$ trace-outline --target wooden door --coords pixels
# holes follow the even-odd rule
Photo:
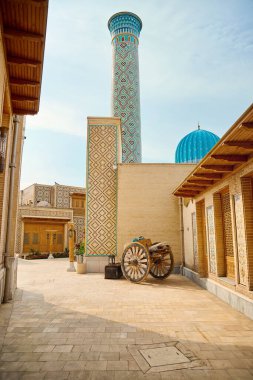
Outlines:
[[[50,239],[52,239],[52,252],[63,252],[64,248],[64,223],[36,222],[32,222],[24,223],[24,234],[23,249],[23,253],[28,253],[32,250],[38,251],[42,253],[45,252],[49,252],[50,246]]]
[[[222,212],[223,218],[224,243],[225,260],[226,274],[227,277],[233,279],[235,278],[234,252],[233,246],[232,223],[231,215],[230,196],[228,189],[225,190],[225,191],[221,193]]]

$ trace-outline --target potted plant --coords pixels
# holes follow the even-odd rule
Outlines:
[[[84,253],[85,249],[83,241],[82,243],[78,244],[76,244],[75,248],[75,252],[77,264],[77,272],[78,274],[82,274],[86,273],[86,263],[84,257]]]
[[[84,255],[84,247],[83,243],[79,243],[75,245],[75,251],[76,259],[77,263],[83,263]]]

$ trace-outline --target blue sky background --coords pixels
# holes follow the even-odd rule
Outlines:
[[[143,22],[139,48],[141,96],[143,162],[173,162],[176,146],[182,137],[196,128],[199,120],[202,129],[207,129],[221,136],[253,101],[253,0],[116,0],[50,0],[40,110],[38,115],[27,118],[21,184],[21,189],[35,182],[51,184],[55,182],[68,185],[85,186],[86,136],[86,116],[111,116],[111,40],[107,25],[108,18],[117,11],[128,10],[140,16]]]

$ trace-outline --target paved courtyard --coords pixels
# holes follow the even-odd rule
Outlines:
[[[243,315],[182,276],[173,275],[163,282],[148,278],[146,282],[140,285],[132,284],[124,280],[105,280],[102,274],[79,275],[66,272],[67,260],[59,260],[19,261],[18,288],[14,304],[0,305],[1,346],[0,379],[83,379],[87,380],[156,379],[253,379],[253,322]]]

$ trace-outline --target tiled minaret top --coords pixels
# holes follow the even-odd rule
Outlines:
[[[141,162],[141,131],[140,108],[140,95],[138,51],[139,37],[142,26],[142,21],[138,16],[130,12],[120,12],[115,14],[109,19],[108,24],[112,39],[113,57],[112,88],[112,115],[121,118],[122,136],[122,162],[128,163],[135,162]]]

